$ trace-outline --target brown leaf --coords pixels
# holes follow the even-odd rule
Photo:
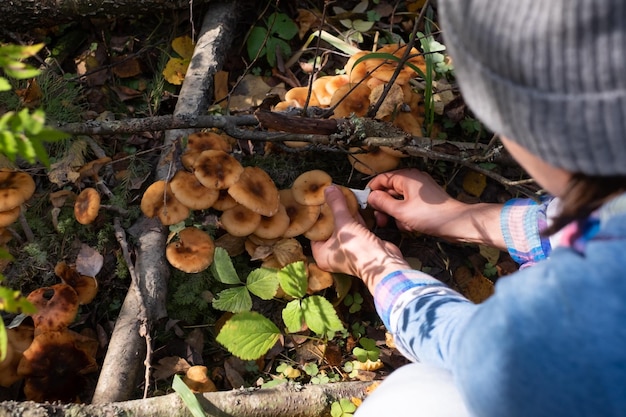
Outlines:
[[[236,389],[246,385],[245,380],[241,371],[241,370],[234,361],[237,359],[234,357],[229,357],[224,363],[224,368],[227,380],[232,388]]]
[[[184,359],[180,357],[176,356],[166,357],[161,359],[157,364],[153,365],[154,370],[152,373],[153,377],[158,380],[163,380],[168,378],[177,373],[181,373],[185,372],[190,368],[190,364]]]
[[[113,74],[114,74],[120,78],[129,78],[134,77],[142,73],[141,65],[139,61],[136,57],[131,57],[129,58],[126,54],[121,56],[117,56],[112,58],[112,62],[113,66],[111,70]]]
[[[303,39],[307,32],[312,28],[317,26],[321,23],[320,19],[316,14],[311,11],[307,9],[298,9],[298,15],[295,20],[299,28],[298,33],[300,39]]]
[[[100,271],[103,265],[104,257],[97,251],[89,246],[85,244],[81,244],[81,248],[76,260],[76,269],[80,274],[91,277],[95,277]]]
[[[217,71],[214,76],[214,98],[216,102],[217,102],[227,97],[229,90],[228,80],[229,74],[227,71]]]

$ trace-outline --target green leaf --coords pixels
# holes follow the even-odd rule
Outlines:
[[[236,314],[224,324],[216,339],[221,344],[230,352],[241,359],[246,360],[254,360],[259,358],[269,351],[276,343],[279,339],[281,335],[280,331],[275,324],[261,314],[254,312],[245,312]]]
[[[271,35],[276,35],[285,40],[289,40],[293,39],[298,32],[298,28],[294,21],[287,15],[283,13],[273,13],[268,19],[268,27]]]
[[[343,331],[344,327],[339,318],[333,306],[328,300],[321,296],[310,296],[302,300],[301,305],[303,311],[305,322],[310,329],[319,335],[323,335],[329,332]]]
[[[210,267],[214,278],[223,283],[228,284],[241,284],[241,281],[234,267],[231,259],[226,250],[220,247],[215,247],[214,260]]]
[[[283,57],[287,57],[291,55],[291,48],[284,40],[274,37],[270,37],[267,41],[266,47],[267,51],[266,56],[268,63],[271,67],[275,67],[277,62],[277,55],[281,55]]]
[[[3,320],[0,320],[0,363],[4,361],[7,355],[8,343],[8,337],[6,329]]]
[[[186,406],[194,417],[207,417],[198,399],[195,395],[183,381],[179,375],[175,374],[172,385],[172,389],[179,395]]]
[[[265,44],[268,33],[266,29],[262,27],[256,26],[251,29],[251,30],[246,43],[247,50],[249,59],[252,60],[256,57],[260,57],[264,56],[266,51]]]
[[[0,77],[0,91],[10,91],[12,88],[11,84],[9,82],[6,78],[2,77]]]
[[[243,286],[226,289],[218,293],[217,298],[213,299],[212,303],[213,307],[219,310],[232,312],[234,313],[248,311],[252,308],[252,299],[247,289]]]
[[[280,285],[287,295],[297,298],[301,298],[306,294],[307,286],[307,276],[306,267],[303,261],[298,261],[289,264],[279,270],[278,275]]]
[[[304,320],[304,314],[301,305],[301,300],[297,299],[289,302],[282,311],[282,315],[283,321],[287,329],[291,333],[295,333],[301,331]]]
[[[15,137],[13,133],[5,130],[6,131],[0,131],[0,152],[4,154],[13,162],[17,153],[17,143]]]
[[[264,300],[271,300],[275,295],[279,285],[277,272],[275,269],[263,268],[259,268],[252,271],[247,278],[247,289],[252,293]]]

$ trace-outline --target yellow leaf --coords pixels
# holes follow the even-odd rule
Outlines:
[[[468,171],[463,180],[463,189],[469,194],[473,196],[478,197],[482,194],[487,184],[487,180],[485,175],[474,171]]]
[[[163,71],[163,75],[168,82],[175,85],[181,85],[185,77],[187,69],[189,65],[190,61],[177,58],[171,58],[167,63],[165,68]]]
[[[172,49],[181,57],[179,58],[173,57],[169,59],[163,71],[163,75],[168,82],[175,85],[181,85],[184,79],[194,51],[194,45],[192,39],[188,36],[183,36],[174,39],[172,42]]]
[[[189,36],[182,36],[174,39],[171,44],[173,49],[180,57],[185,58],[189,60],[192,58],[194,50],[194,44],[192,40]]]

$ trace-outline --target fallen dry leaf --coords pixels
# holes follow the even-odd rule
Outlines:
[[[165,357],[158,361],[158,363],[153,365],[153,370],[152,375],[155,379],[159,380],[163,380],[168,378],[177,373],[184,373],[189,369],[191,365],[184,359],[175,355],[170,357]]]
[[[181,57],[173,57],[169,59],[162,73],[168,82],[175,85],[181,85],[184,79],[194,51],[194,44],[192,40],[189,36],[183,36],[174,39],[172,42],[172,49]]]
[[[85,244],[81,244],[81,248],[77,256],[76,263],[76,269],[80,274],[91,277],[95,277],[100,271],[103,265],[104,261],[104,257],[97,251],[89,246]]]

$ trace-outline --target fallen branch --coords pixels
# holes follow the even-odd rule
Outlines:
[[[261,389],[245,389],[208,393],[197,396],[205,412],[207,417],[225,417],[229,416],[246,417],[273,417],[288,416],[311,417],[329,417],[331,404],[343,398],[356,398],[363,399],[366,395],[366,391],[375,383],[369,382],[343,382],[318,385],[308,385],[304,386],[286,383],[273,388]],[[177,394],[168,395],[138,400],[96,405],[74,404],[44,404],[32,402],[18,402],[12,401],[0,402],[0,416],[5,417],[31,416],[48,417],[125,417],[131,415],[135,417],[191,417],[191,414]]]

